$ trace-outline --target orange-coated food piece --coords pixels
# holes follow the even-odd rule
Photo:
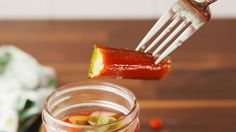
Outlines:
[[[164,76],[168,74],[170,71],[170,66],[171,62],[169,58],[165,58],[163,61],[156,65],[154,63],[156,59],[156,57],[154,57],[150,54],[132,50],[119,48],[113,48],[99,45],[95,45],[94,48],[94,52],[92,57],[91,62],[89,73],[89,78],[94,78],[107,77],[118,78],[139,79],[160,79]]]

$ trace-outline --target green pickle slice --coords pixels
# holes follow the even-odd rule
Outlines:
[[[75,116],[71,116],[70,115],[69,120],[72,124],[81,125],[90,125],[88,123],[89,117],[88,116],[80,115],[73,115]]]
[[[117,120],[116,118],[112,117],[98,116],[100,117],[90,117],[88,123],[91,125],[101,125],[111,123]]]
[[[92,77],[98,76],[103,69],[104,67],[103,60],[103,56],[100,50],[100,49],[95,47],[94,51],[92,56],[91,63],[89,71],[89,78],[94,78]]]
[[[119,118],[118,114],[114,112],[102,111],[96,111],[88,115],[72,115],[68,117],[68,122],[69,122],[76,125],[89,125],[94,126],[108,124],[114,122],[119,119]],[[97,132],[106,132],[118,127],[119,127],[119,124],[114,124],[116,125],[103,126],[99,127],[96,131]]]

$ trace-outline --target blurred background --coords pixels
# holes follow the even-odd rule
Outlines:
[[[49,20],[66,19],[151,19],[159,17],[175,0],[115,0],[0,0],[0,19],[4,20],[13,19],[45,19]],[[236,18],[236,11],[235,4],[236,6],[236,1],[232,0],[220,0],[212,6],[213,17],[222,19],[223,18]]]
[[[50,91],[43,92],[39,94],[41,88],[53,90],[57,87],[70,82],[86,80],[92,52],[94,44],[104,44],[113,47],[118,47],[134,49],[144,36],[154,24],[157,20],[176,0],[0,0],[0,89],[5,92],[0,91],[0,132],[2,128],[9,129],[9,132],[13,132],[12,126],[5,128],[4,121],[8,118],[19,119],[15,121],[15,131],[26,132],[37,132],[41,123],[40,115],[44,98]],[[124,86],[130,89],[137,97],[141,108],[140,116],[141,122],[141,132],[211,132],[236,131],[236,127],[234,123],[236,122],[236,60],[235,62],[236,54],[236,0],[219,0],[211,6],[213,19],[203,28],[186,41],[186,44],[171,55],[172,63],[173,61],[172,72],[167,77],[160,81],[134,80],[118,80],[112,79],[102,80],[116,83]],[[154,117],[160,119],[161,123],[161,129],[153,129],[150,125],[150,119]],[[14,86],[19,80],[30,86],[27,89],[20,83],[18,88]],[[13,89],[19,89],[24,91],[18,96],[15,95]],[[27,54],[23,54],[16,48],[1,45],[9,44],[17,47]],[[14,69],[9,69],[6,76],[4,70],[11,64]],[[9,53],[18,59],[13,60],[9,60]],[[14,107],[4,104],[9,104],[11,100]],[[9,82],[5,81],[4,77],[8,77]],[[20,104],[17,110],[14,106]],[[24,101],[19,103],[19,98]],[[10,97],[14,99],[5,100]],[[25,94],[28,92],[34,94]],[[8,107],[6,109],[1,106]]]

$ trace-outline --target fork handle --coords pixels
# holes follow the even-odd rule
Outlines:
[[[211,4],[217,1],[218,0],[205,0],[205,2],[203,4],[204,7],[207,7]]]

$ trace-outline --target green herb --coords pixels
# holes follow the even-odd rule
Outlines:
[[[0,58],[0,73],[4,73],[3,72],[5,69],[7,65],[10,61],[12,58],[11,54],[10,53],[6,53],[1,57]]]

